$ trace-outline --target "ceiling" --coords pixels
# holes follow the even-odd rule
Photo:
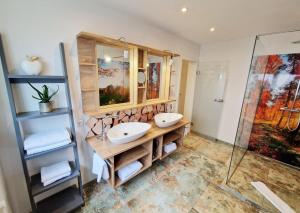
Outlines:
[[[114,9],[126,12],[138,18],[151,23],[159,27],[199,44],[233,39],[253,35],[265,33],[300,29],[300,0],[108,0],[102,0],[103,3]],[[182,6],[186,6],[188,10],[186,14],[181,13]],[[215,32],[210,32],[211,27],[215,28]]]

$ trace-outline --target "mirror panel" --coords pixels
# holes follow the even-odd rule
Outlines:
[[[98,74],[99,98],[100,102],[100,106],[105,106],[117,104],[128,103],[130,102],[130,58],[129,50],[125,48],[116,47],[103,45],[104,44],[97,44],[96,47],[97,62]]]

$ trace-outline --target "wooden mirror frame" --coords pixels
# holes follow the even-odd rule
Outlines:
[[[101,114],[149,105],[170,102],[175,100],[169,100],[170,72],[170,66],[168,65],[171,58],[179,55],[168,52],[155,49],[136,44],[124,42],[119,40],[84,32],[82,32],[77,35],[77,41],[78,59],[80,75],[80,80],[82,103],[84,113],[93,116],[99,115]],[[96,45],[101,44],[109,46],[119,47],[129,49],[130,67],[130,103],[113,104],[113,105],[100,106],[99,94],[97,60]],[[143,90],[138,87],[138,72],[141,68],[146,70],[146,60],[142,60],[143,67],[139,67],[141,64],[140,59],[142,51],[144,59],[147,58],[147,54],[156,55],[164,57],[164,66],[162,70],[162,76],[160,84],[160,98],[158,99],[146,100],[146,91],[147,87],[145,87],[142,96],[140,90]],[[147,83],[147,74],[146,76],[146,85]]]

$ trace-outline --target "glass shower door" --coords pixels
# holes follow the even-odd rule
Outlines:
[[[248,148],[249,141],[254,120],[257,106],[259,102],[262,88],[263,84],[263,80],[265,76],[265,71],[268,61],[268,57],[262,57],[258,60],[254,60],[258,55],[262,53],[263,46],[260,40],[257,37],[255,40],[253,53],[249,72],[244,97],[236,135],[229,168],[226,182],[228,182],[230,178],[239,164],[242,159]]]

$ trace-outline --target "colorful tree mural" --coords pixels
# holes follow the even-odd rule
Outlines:
[[[284,54],[280,55],[259,56],[255,58],[251,68],[253,73],[264,73],[263,78],[256,79],[262,87],[259,92],[260,99],[258,103],[250,137],[249,145],[249,149],[258,153],[295,166],[300,167],[300,124],[300,54]],[[251,90],[248,96],[255,95],[253,93],[257,94],[258,90]]]

